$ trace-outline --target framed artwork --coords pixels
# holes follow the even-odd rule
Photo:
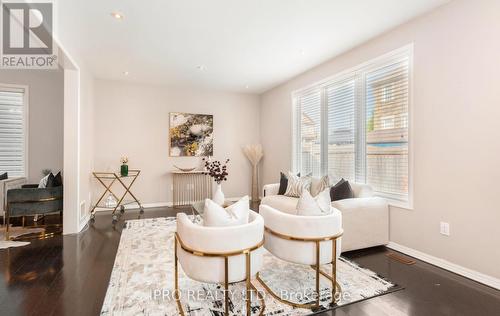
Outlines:
[[[213,156],[213,115],[171,112],[170,115],[169,139],[170,143],[170,156],[176,157],[183,156]]]

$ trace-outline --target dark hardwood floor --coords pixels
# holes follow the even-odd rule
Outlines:
[[[95,224],[89,226],[87,230],[77,235],[58,236],[43,240],[34,240],[29,246],[0,250],[0,315],[98,315],[104,299],[120,238],[121,229],[124,220],[138,218],[138,211],[130,210],[121,218],[119,223],[113,229],[110,214],[98,214]],[[416,264],[407,265],[389,258],[386,254],[394,252],[383,247],[378,247],[344,254],[362,266],[370,269],[405,288],[402,290],[322,313],[321,315],[395,315],[384,310],[384,306],[390,306],[400,311],[402,315],[500,315],[500,292],[462,277],[417,260]],[[143,217],[173,216],[177,212],[172,209],[148,209]],[[488,258],[478,258],[478,260],[488,260]]]

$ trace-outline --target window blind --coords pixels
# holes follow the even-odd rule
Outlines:
[[[408,193],[408,102],[409,68],[408,58],[386,65],[366,74],[366,169],[366,182],[372,186],[375,191],[384,193],[393,198],[404,200]]]
[[[321,174],[321,95],[320,91],[312,91],[300,96],[298,100],[298,115],[300,122],[300,144],[297,148],[299,152],[299,170],[302,175],[311,174],[317,176]]]
[[[355,148],[356,129],[355,116],[356,93],[355,88],[355,80],[351,79],[326,87],[326,97],[328,124],[328,175],[333,180],[338,180],[335,178],[344,178],[351,181],[355,181],[355,161],[356,157]]]
[[[294,103],[296,107],[296,119],[293,127],[295,149],[293,158],[295,169],[303,174],[323,175],[328,173],[333,183],[341,178],[370,184],[378,195],[404,202],[409,201],[410,178],[409,173],[409,100],[411,49],[405,49],[399,52],[345,72],[337,78],[326,80],[305,90],[294,93]]]
[[[25,176],[25,141],[24,102],[24,91],[20,89],[2,89],[0,86],[0,172],[8,172],[9,176]]]

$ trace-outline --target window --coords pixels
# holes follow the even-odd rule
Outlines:
[[[385,116],[381,118],[381,129],[393,129],[394,127],[394,115],[389,115],[391,116]]]
[[[381,102],[389,102],[393,100],[394,100],[395,96],[394,95],[394,83],[392,82],[389,83],[384,85],[382,89],[382,98]]]
[[[9,176],[19,177],[26,176],[26,129],[26,119],[27,115],[26,100],[27,93],[25,88],[21,88],[9,86],[4,86],[0,85],[0,172],[8,172]]]
[[[299,171],[303,174],[310,174],[319,175],[321,172],[321,121],[321,113],[320,109],[321,105],[321,96],[319,91],[311,91],[313,92],[306,93],[297,98],[297,102],[302,110],[302,113],[299,124],[300,146],[296,147],[300,150],[296,155],[301,162]]]
[[[408,138],[409,86],[411,55],[411,49],[406,48],[401,50],[322,82],[307,89],[295,92],[293,96],[295,108],[294,115],[294,168],[304,174],[312,174],[317,176],[327,174],[335,181],[340,178],[370,184],[378,195],[404,202],[409,202],[409,162]]]

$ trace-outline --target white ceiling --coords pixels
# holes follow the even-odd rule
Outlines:
[[[449,1],[445,0],[248,0],[108,0],[65,0],[64,10],[72,10],[68,15],[78,17],[78,21],[61,27],[74,28],[74,34],[80,36],[80,43],[87,63],[97,78],[123,80],[156,84],[196,87],[238,92],[261,93],[393,27]],[[123,21],[112,18],[110,12],[121,12],[124,16]],[[66,1],[73,1],[74,5],[68,6]],[[201,64],[205,70],[197,69]]]

